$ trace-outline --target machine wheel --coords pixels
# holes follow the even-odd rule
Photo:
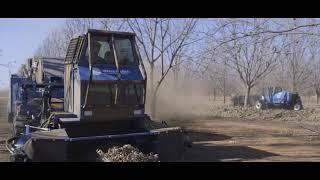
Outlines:
[[[13,114],[12,113],[8,113],[8,121],[9,123],[13,122]]]
[[[16,116],[14,119],[12,125],[13,123],[12,131],[14,136],[20,136],[23,132],[24,134],[25,124],[26,120],[21,118],[22,117]]]
[[[30,161],[26,155],[16,154],[12,155],[10,155],[9,160],[9,162],[30,162]]]
[[[15,137],[16,133],[15,135],[15,130],[13,122],[12,124],[11,122],[9,126],[10,132],[10,137]]]
[[[257,101],[255,107],[257,107],[255,108],[259,110],[263,109],[263,104],[259,101]]]
[[[301,102],[297,102],[294,106],[294,110],[297,111],[301,110],[302,109],[302,105]]]
[[[13,136],[20,136],[23,132],[24,134],[24,128],[14,125],[13,126],[13,131],[12,129]]]

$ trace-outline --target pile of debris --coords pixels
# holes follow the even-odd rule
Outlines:
[[[320,110],[319,108],[311,107],[306,107],[302,110],[297,112],[292,110],[280,109],[274,109],[258,110],[254,107],[250,107],[246,108],[237,106],[216,106],[211,109],[211,112],[212,116],[218,117],[243,118],[251,120],[269,120],[290,121],[310,121],[314,122],[316,121],[320,121]]]
[[[110,148],[108,148],[104,151],[101,149],[97,149],[97,153],[99,157],[99,160],[103,162],[159,162],[158,158],[159,159],[157,154],[145,154],[141,152],[138,148],[136,148],[129,144],[125,144],[127,145],[119,146],[114,146]]]

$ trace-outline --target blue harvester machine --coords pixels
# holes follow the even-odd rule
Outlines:
[[[11,154],[11,161],[96,161],[97,156],[96,149],[101,146],[110,146],[126,144],[131,144],[146,153],[152,152],[158,154],[161,161],[173,161],[178,160],[182,157],[186,147],[190,144],[186,135],[180,127],[168,127],[167,123],[153,121],[145,113],[146,86],[147,80],[146,74],[135,39],[135,34],[126,32],[115,32],[89,29],[87,33],[71,40],[68,47],[66,57],[62,59],[41,57],[29,59],[19,75],[11,75],[11,82],[10,99],[8,105],[8,120],[12,126],[12,138],[7,140],[7,148]]]

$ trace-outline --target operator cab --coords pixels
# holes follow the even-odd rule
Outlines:
[[[95,30],[89,30],[87,34],[78,38],[74,52],[79,54],[74,54],[75,60],[68,60],[68,54],[66,59],[66,63],[65,82],[65,87],[67,92],[65,96],[67,110],[76,114],[83,119],[93,121],[103,121],[106,119],[118,119],[144,115],[145,94],[146,80],[146,73],[139,55],[135,41],[135,34],[124,32],[115,32]],[[67,52],[73,52],[70,48],[72,41]]]
[[[283,91],[284,90],[280,87],[272,86],[264,88],[263,89],[263,96],[269,96],[269,97],[274,95],[275,94],[276,94]]]

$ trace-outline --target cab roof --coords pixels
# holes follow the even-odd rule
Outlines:
[[[116,35],[122,35],[134,37],[135,35],[135,33],[129,32],[113,31],[100,30],[94,29],[90,29],[89,28],[88,33],[96,34],[107,35],[115,34]]]

